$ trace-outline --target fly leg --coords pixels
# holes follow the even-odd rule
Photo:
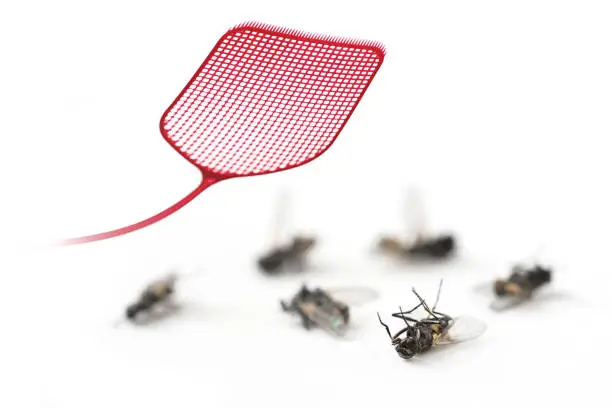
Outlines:
[[[377,313],[377,314],[379,321],[384,328],[385,326],[386,332],[387,332],[390,339],[393,340],[393,336],[392,336],[388,325],[385,324],[382,320],[379,313]]]
[[[401,311],[401,307],[399,313],[397,312],[392,314],[391,316],[394,317],[403,319],[405,318],[411,321],[416,322],[418,321],[410,317],[406,316],[412,313],[424,304],[422,300],[418,305],[407,311]]]
[[[424,308],[432,317],[436,318],[436,317],[435,313],[431,310],[423,298],[418,294],[414,288],[412,290],[415,295],[420,301]]]
[[[406,325],[407,330],[411,330],[411,326],[409,324],[409,319],[414,322],[416,320],[405,316],[400,306],[400,310],[399,317],[400,315]]]

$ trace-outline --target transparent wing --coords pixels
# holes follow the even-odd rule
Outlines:
[[[453,323],[449,330],[438,339],[437,344],[440,345],[464,342],[474,339],[482,335],[486,331],[487,325],[481,320],[468,316],[459,316],[453,320]]]
[[[283,186],[278,193],[276,206],[274,216],[273,225],[271,233],[271,245],[275,247],[280,246],[283,236],[283,229],[287,227],[290,202],[290,195],[287,188]]]
[[[427,223],[425,210],[421,192],[415,187],[411,187],[406,190],[404,200],[404,220],[407,230],[406,230],[408,242],[412,242],[420,238],[425,232],[427,227]]]
[[[367,287],[338,287],[325,289],[325,290],[331,297],[338,301],[351,306],[359,306],[363,304],[371,302],[379,297],[379,293],[374,289]]]
[[[314,308],[311,310],[309,310],[308,315],[310,319],[314,322],[321,328],[328,332],[337,336],[344,336],[348,329],[348,323],[344,320],[342,316],[330,313],[326,311],[319,308]]]
[[[474,290],[476,293],[483,294],[493,294],[493,282],[489,281],[490,282],[484,282],[474,286]]]
[[[529,268],[527,264],[523,262],[524,263],[515,263],[511,268],[510,273],[513,274],[524,274],[528,269]]]
[[[537,260],[541,258],[543,253],[547,250],[546,244],[544,242],[540,242],[539,244],[531,253],[524,257],[522,264],[530,265],[538,263],[537,262]]]
[[[166,287],[171,287],[175,284],[179,277],[178,272],[172,271],[165,276],[154,280],[148,283],[144,289],[146,291],[157,292],[161,290],[165,290]]]
[[[500,312],[517,306],[521,304],[526,301],[530,297],[526,296],[520,296],[516,295],[514,296],[498,297],[491,303],[490,308],[495,311]]]

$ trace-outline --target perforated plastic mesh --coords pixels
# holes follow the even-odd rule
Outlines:
[[[197,72],[161,118],[160,129],[166,140],[186,158],[201,169],[203,178],[200,185],[181,200],[159,213],[137,223],[110,231],[60,241],[59,245],[72,245],[112,238],[132,232],[157,222],[182,208],[210,186],[225,178],[269,173],[295,167],[316,158],[332,144],[357,105],[384,59],[384,47],[376,42],[351,40],[305,33],[256,23],[244,23],[230,30],[221,38]]]
[[[261,174],[297,166],[313,159],[325,151],[335,139],[350,116],[383,61],[385,49],[377,43],[319,36],[255,23],[246,23],[226,32],[187,86],[162,117],[161,128],[165,137],[184,156],[205,171],[225,176]]]

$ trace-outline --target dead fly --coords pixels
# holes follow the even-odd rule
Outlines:
[[[378,247],[381,251],[403,258],[408,258],[416,260],[439,260],[449,258],[453,253],[455,246],[454,237],[451,235],[442,235],[440,236],[423,238],[419,236],[410,244],[406,245],[395,238],[389,237],[383,237],[379,240]]]
[[[303,271],[307,268],[306,261],[307,257],[316,244],[316,240],[314,237],[302,236],[294,236],[288,243],[282,244],[280,242],[281,229],[286,220],[285,219],[287,208],[287,194],[284,190],[280,196],[277,210],[275,227],[273,233],[273,238],[272,249],[258,259],[257,263],[260,270],[269,275],[276,275],[288,271]]]
[[[405,206],[409,216],[413,221],[408,223],[409,228],[413,231],[408,242],[404,242],[398,238],[386,236],[381,237],[377,243],[377,248],[380,252],[391,255],[397,258],[404,259],[428,261],[449,259],[456,251],[456,241],[454,236],[450,234],[430,235],[425,234],[424,210],[419,193],[414,189],[410,189],[407,195]]]
[[[468,316],[453,318],[446,314],[436,311],[442,285],[441,280],[435,304],[431,309],[422,297],[418,294],[413,287],[412,291],[419,301],[415,307],[407,311],[402,311],[401,307],[399,313],[393,313],[392,317],[401,319],[406,325],[393,336],[388,326],[383,321],[378,313],[378,319],[385,329],[398,355],[404,359],[410,359],[416,355],[424,353],[436,346],[462,342],[476,338],[483,334],[487,326],[481,321]],[[413,318],[412,313],[422,307],[427,313],[427,317],[420,319]]]
[[[491,304],[491,308],[496,311],[502,311],[522,303],[532,298],[535,292],[551,282],[552,278],[552,269],[536,264],[528,267],[521,264],[513,266],[510,276],[506,279],[497,279],[488,287],[492,289],[495,299]]]
[[[183,278],[194,275],[198,275],[200,273],[185,274],[179,275],[173,272],[160,279],[150,282],[141,292],[137,299],[126,307],[124,314],[125,319],[129,322],[136,324],[140,324],[149,323],[153,321],[166,316],[176,311],[179,307],[175,302],[175,296],[176,284],[179,278]]]
[[[258,259],[258,265],[262,271],[270,275],[280,273],[289,270],[293,270],[302,271],[306,269],[306,263],[305,259],[308,253],[316,243],[315,238],[307,237],[295,236],[289,244],[277,247]]]
[[[314,327],[319,327],[335,335],[342,336],[346,333],[349,327],[350,317],[350,313],[348,303],[355,305],[361,303],[371,300],[377,296],[375,292],[366,288],[345,288],[328,291],[317,288],[311,290],[304,284],[300,289],[293,297],[290,301],[280,301],[283,311],[299,316],[302,326],[306,329],[310,329]],[[352,295],[357,295],[357,297],[348,302],[344,302],[337,299],[338,295],[341,297],[348,298]]]
[[[177,280],[177,274],[171,273],[165,277],[154,281],[148,284],[142,291],[137,300],[127,306],[125,313],[125,317],[129,322],[136,323],[145,323],[149,322],[155,318],[160,317],[175,309],[175,305],[172,303],[175,290],[175,284]]]

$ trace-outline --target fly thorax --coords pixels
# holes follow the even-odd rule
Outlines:
[[[421,351],[429,350],[434,343],[435,339],[440,334],[435,334],[430,328],[427,327],[420,329],[420,335],[418,339],[418,345]]]
[[[156,282],[149,286],[148,290],[147,288],[147,292],[148,292],[159,298],[162,298],[166,296],[171,292],[170,288],[167,283],[163,282]]]
[[[541,286],[551,281],[551,271],[540,267],[538,267],[529,273],[528,279],[531,284],[534,288]]]

